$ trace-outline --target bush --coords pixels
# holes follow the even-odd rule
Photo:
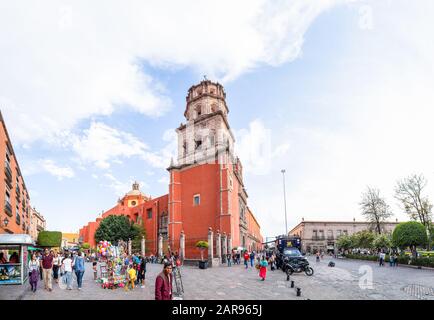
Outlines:
[[[404,255],[400,255],[402,256],[398,256],[398,265],[403,264],[408,265],[411,260],[410,265],[428,267],[434,268],[434,257],[422,257],[415,259],[411,259],[411,257]],[[351,259],[365,260],[372,261],[378,261],[378,256],[374,255],[368,255],[352,254],[348,254],[344,257]],[[386,255],[385,260],[385,262],[389,262],[389,255]]]
[[[38,235],[38,245],[42,247],[60,247],[61,245],[62,237],[62,233],[57,231],[40,231]]]
[[[90,244],[88,243],[84,243],[81,245],[81,249],[90,249]]]

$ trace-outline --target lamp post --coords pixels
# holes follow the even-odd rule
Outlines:
[[[285,181],[285,174],[286,170],[284,169],[282,169],[281,172],[283,176],[283,185],[284,197],[284,201],[285,217],[285,236],[287,236],[287,217],[286,202],[286,198]]]

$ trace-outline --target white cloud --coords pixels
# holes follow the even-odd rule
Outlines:
[[[149,116],[163,115],[171,105],[171,101],[166,97],[164,86],[142,68],[143,62],[159,68],[193,68],[198,74],[228,81],[262,64],[277,65],[295,59],[300,55],[304,34],[314,19],[324,11],[343,1],[270,1],[260,0],[238,1],[174,1],[154,2],[134,1],[127,4],[113,1],[90,1],[48,1],[43,4],[30,2],[23,4],[11,1],[3,3],[0,13],[0,71],[0,104],[8,123],[15,123],[10,128],[15,143],[29,143],[38,139],[51,140],[60,133],[73,129],[78,122],[93,115],[108,115],[121,108],[127,108]],[[98,164],[103,167],[108,165],[103,161]]]
[[[136,137],[126,132],[124,132],[108,126],[100,122],[92,122],[89,129],[84,130],[83,136],[71,136],[71,140],[72,148],[84,163],[91,163],[102,169],[108,169],[111,165],[111,163],[122,163],[121,158],[129,158],[131,157],[145,154],[148,147]]]
[[[43,159],[45,160],[40,160],[40,165],[42,169],[54,176],[59,180],[61,180],[64,178],[70,178],[74,177],[75,174],[73,170],[69,167],[61,167],[57,165],[56,165],[54,161],[49,159]]]
[[[103,176],[110,182],[107,184],[103,184],[104,187],[107,187],[113,190],[114,194],[119,197],[122,197],[128,192],[132,189],[132,184],[137,180],[135,180],[131,178],[127,181],[121,181],[116,178],[116,177],[109,173],[107,173]],[[138,182],[140,186],[140,189],[143,193],[143,189],[145,189],[149,187],[146,183],[142,181],[138,181]]]
[[[249,129],[245,129],[235,130],[234,133],[236,137],[235,149],[235,153],[240,157],[245,173],[249,173],[257,175],[262,175],[269,174],[271,169],[273,168],[273,161],[278,157],[284,156],[288,151],[290,146],[288,142],[276,143],[278,136],[276,131],[272,136],[272,131],[266,127],[260,119],[256,119],[249,123]]]

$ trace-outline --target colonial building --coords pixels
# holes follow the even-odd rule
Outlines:
[[[104,213],[95,221],[80,229],[81,240],[95,246],[94,234],[102,218],[112,214],[124,214],[134,221],[143,225],[147,234],[147,251],[157,252],[159,235],[164,239],[164,249],[169,248],[174,251],[179,250],[179,240],[182,234],[185,238],[185,257],[197,257],[199,253],[194,244],[200,240],[207,240],[209,228],[217,235],[226,241],[226,251],[239,246],[251,250],[260,249],[263,241],[260,231],[259,223],[247,205],[248,196],[244,186],[241,161],[234,153],[235,139],[228,122],[229,109],[226,103],[226,95],[223,87],[219,84],[206,80],[190,88],[186,100],[186,108],[184,114],[186,121],[177,128],[178,142],[178,152],[177,161],[172,160],[168,170],[170,177],[169,190],[168,194],[154,199],[140,192],[138,184],[133,184],[133,189],[122,198],[115,207]]]
[[[0,162],[1,177],[0,182],[0,233],[30,234],[30,198],[15,154],[12,145],[3,117],[0,111],[0,157],[5,160]]]
[[[324,221],[306,221],[303,220],[294,228],[289,232],[289,236],[296,236],[301,237],[302,247],[302,252],[310,252],[312,253],[321,250],[325,252],[334,250],[335,248],[336,240],[342,235],[351,235],[360,231],[367,230],[373,230],[372,224],[365,222],[356,222],[354,219],[352,222]],[[397,221],[395,222],[386,222],[382,224],[382,233],[391,233],[398,223]]]
[[[34,208],[30,208],[31,217],[30,220],[30,234],[33,240],[37,242],[39,232],[40,232],[46,229],[46,221],[44,217]]]
[[[70,248],[77,247],[79,244],[79,234],[77,233],[66,233],[62,232],[62,238],[61,247],[64,248]]]

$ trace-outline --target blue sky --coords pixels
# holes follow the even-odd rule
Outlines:
[[[286,168],[288,226],[292,227],[301,220],[343,220],[362,219],[358,203],[367,185],[378,186],[400,221],[407,218],[392,196],[396,180],[412,173],[423,173],[428,179],[427,195],[434,198],[434,154],[430,149],[430,137],[434,136],[432,105],[434,101],[434,45],[431,39],[433,4],[429,1],[256,1],[235,3],[191,2],[183,3],[133,2],[127,7],[113,1],[90,5],[83,1],[27,5],[27,11],[13,3],[2,3],[0,13],[0,71],[0,103],[33,204],[47,218],[48,229],[74,231],[114,205],[118,197],[127,192],[134,180],[141,182],[143,191],[154,197],[167,193],[167,167],[176,147],[174,128],[184,121],[185,97],[189,87],[199,82],[204,75],[223,84],[226,90],[230,124],[236,135],[237,151],[244,165],[249,204],[262,226],[264,237],[284,232],[283,195],[280,169]]]

